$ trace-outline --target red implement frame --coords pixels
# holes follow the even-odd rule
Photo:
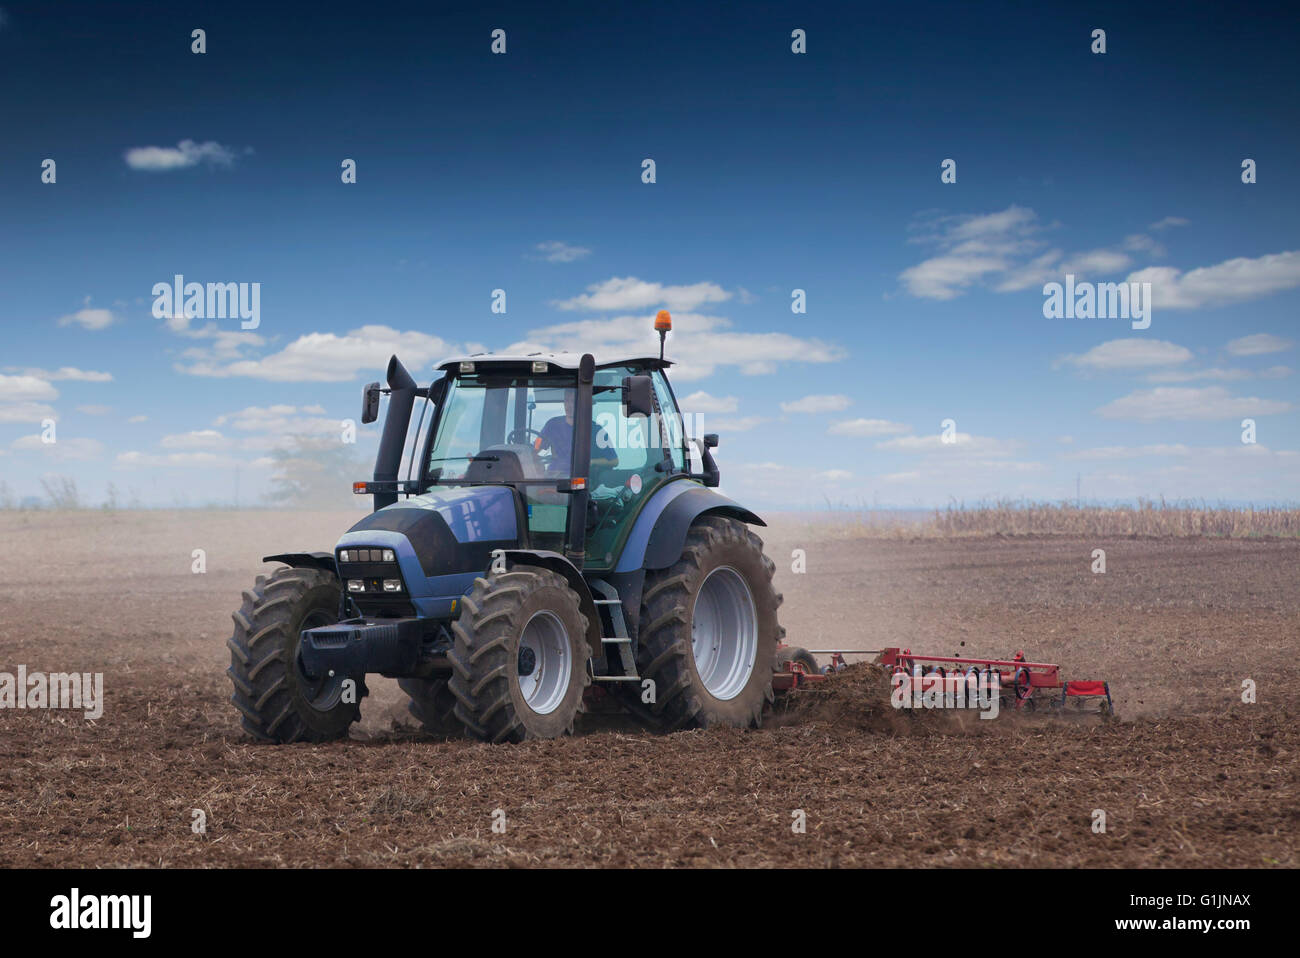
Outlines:
[[[1062,706],[1067,696],[1104,696],[1111,705],[1108,684],[1104,682],[1077,680],[1068,683],[1060,678],[1060,667],[1056,664],[1029,662],[1019,650],[1011,660],[916,655],[909,650],[895,647],[878,650],[808,650],[815,655],[831,655],[830,671],[840,671],[846,666],[845,655],[877,655],[877,663],[897,672],[939,674],[948,681],[948,669],[944,666],[953,666],[965,672],[974,667],[978,672],[997,672],[999,685],[1015,691],[1014,708],[1024,708],[1038,689],[1060,690]],[[783,662],[783,669],[773,676],[773,688],[778,692],[815,686],[825,680],[825,674],[810,673],[800,662]]]

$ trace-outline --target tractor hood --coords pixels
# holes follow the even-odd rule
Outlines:
[[[404,576],[414,592],[418,592],[411,576],[433,577],[456,574],[485,572],[490,563],[492,550],[517,547],[519,539],[515,495],[509,486],[478,486],[438,489],[386,506],[362,518],[340,539],[337,548],[374,546],[394,548]]]

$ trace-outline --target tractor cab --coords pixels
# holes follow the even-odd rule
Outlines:
[[[634,357],[593,366],[589,397],[584,403],[578,378],[581,356],[550,355],[525,357],[483,356],[449,360],[439,367],[443,373],[436,390],[442,399],[420,444],[418,489],[423,493],[436,489],[498,484],[517,490],[527,547],[565,553],[580,543],[565,541],[573,509],[582,509],[583,566],[594,570],[611,565],[629,520],[662,484],[683,475],[688,457],[676,402],[657,358]],[[574,446],[585,431],[586,450]]]

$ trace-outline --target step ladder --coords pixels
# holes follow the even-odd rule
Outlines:
[[[598,607],[603,606],[608,609],[615,636],[602,636],[601,641],[604,646],[617,646],[624,675],[598,675],[593,677],[596,682],[640,682],[631,650],[631,642],[623,612],[622,603],[615,588],[606,581],[599,579],[590,579],[589,586],[602,597],[592,599]]]

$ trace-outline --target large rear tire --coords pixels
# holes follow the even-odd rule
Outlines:
[[[740,521],[721,517],[706,517],[691,525],[681,557],[672,567],[647,572],[642,603],[638,666],[641,677],[655,681],[655,701],[650,707],[667,729],[730,727],[758,727],[764,707],[773,700],[772,671],[780,629],[776,612],[783,598],[773,588],[774,565],[763,553],[762,541]]]
[[[441,738],[463,737],[466,727],[453,715],[457,700],[449,688],[450,675],[440,675],[432,678],[404,678],[399,680],[399,686],[410,698],[407,709],[418,722],[426,733]]]
[[[280,743],[303,741],[320,742],[345,737],[351,724],[359,718],[360,687],[355,688],[355,701],[346,702],[343,675],[312,680],[302,669],[298,653],[301,630],[337,622],[341,589],[337,577],[320,569],[280,568],[270,576],[258,576],[252,589],[244,591],[242,607],[232,615],[235,634],[228,640],[232,661],[228,673],[235,690],[231,700],[241,714],[241,726],[259,740]]]
[[[460,616],[452,626],[454,645],[448,657],[453,669],[448,688],[457,701],[453,713],[472,738],[495,743],[554,738],[571,733],[590,679],[587,668],[590,652],[586,637],[587,619],[580,610],[579,599],[562,576],[544,568],[519,567],[476,580],[469,594],[462,600]]]

